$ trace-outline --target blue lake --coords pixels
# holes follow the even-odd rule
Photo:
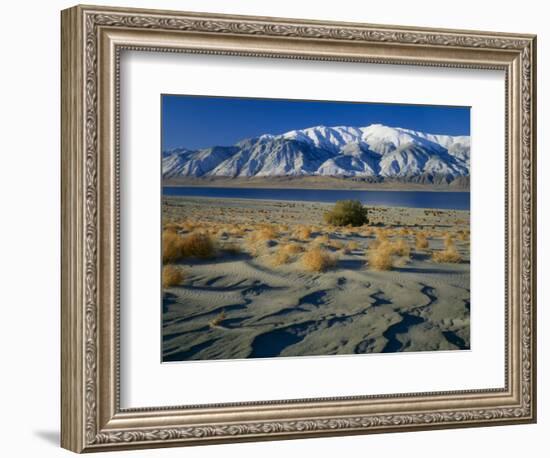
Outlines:
[[[358,200],[367,205],[417,208],[470,210],[470,192],[399,191],[351,190],[305,189],[297,189],[285,188],[281,189],[263,188],[234,188],[212,187],[191,187],[165,186],[163,190],[163,196],[186,196],[220,198],[277,200],[294,201],[307,201],[333,203],[339,200]]]

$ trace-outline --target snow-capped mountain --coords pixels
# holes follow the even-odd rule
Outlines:
[[[389,127],[379,124],[374,124],[366,127],[356,127],[340,126],[334,127],[318,126],[300,130],[294,130],[278,135],[265,134],[255,138],[244,139],[232,146],[218,146],[197,150],[179,148],[163,152],[162,168],[164,178],[183,177],[240,177],[321,176],[394,178],[444,177],[447,181],[460,177],[468,177],[470,168],[470,136],[435,135],[406,129]]]

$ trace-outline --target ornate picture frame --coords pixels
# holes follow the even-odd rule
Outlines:
[[[62,447],[77,452],[84,452],[260,440],[287,439],[324,436],[527,423],[536,422],[536,104],[536,36],[529,35],[404,27],[87,6],[76,6],[62,12],[62,344]],[[497,70],[506,72],[506,134],[505,309],[505,388],[494,389],[346,397],[134,409],[120,408],[119,293],[119,127],[120,53],[125,50],[222,55]]]

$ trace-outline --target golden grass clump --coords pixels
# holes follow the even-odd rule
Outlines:
[[[242,227],[237,225],[233,225],[232,227],[228,229],[228,233],[232,236],[234,237],[241,238],[243,237],[245,233],[245,229]]]
[[[462,258],[460,254],[457,250],[454,244],[452,243],[446,246],[445,250],[439,251],[434,251],[432,254],[432,261],[439,263],[458,263],[462,261]]]
[[[311,272],[323,272],[330,268],[335,266],[337,261],[336,258],[324,250],[318,247],[315,247],[305,252],[301,259],[301,263],[303,267],[307,270]]]
[[[352,251],[355,250],[359,249],[359,245],[358,242],[354,241],[350,241],[347,246],[348,250]]]
[[[376,244],[372,244],[367,254],[368,266],[375,270],[391,270],[394,266],[401,267],[410,261],[410,247],[405,239],[398,239],[394,241],[385,240]]]
[[[376,229],[375,232],[376,239],[380,242],[383,242],[388,240],[388,232],[390,231],[383,229]]]
[[[175,266],[171,265],[164,265],[162,271],[162,284],[163,288],[166,288],[180,285],[184,279],[184,275],[181,269]]]
[[[312,233],[312,229],[306,226],[300,226],[296,229],[295,234],[296,238],[300,239],[301,240],[307,240],[311,237]]]
[[[290,263],[291,259],[291,255],[286,252],[283,250],[279,249],[275,254],[271,256],[270,261],[273,266],[278,266]]]
[[[182,258],[182,237],[175,232],[164,230],[162,236],[162,259],[164,264],[176,261]]]
[[[286,244],[280,244],[275,254],[271,256],[270,260],[272,265],[277,266],[283,265],[292,262],[292,258],[296,255],[304,251],[304,248],[300,245],[296,243],[290,243]]]
[[[189,221],[183,221],[180,225],[182,228],[183,229],[187,231],[191,231],[198,227],[197,223],[196,223]]]
[[[444,244],[445,248],[450,248],[448,247],[454,246],[454,240],[453,235],[448,232],[446,232],[443,234]]]
[[[369,268],[376,270],[384,271],[392,269],[393,265],[392,243],[388,241],[384,241],[379,243],[376,247],[369,249],[367,255],[368,264]]]
[[[198,232],[194,232],[182,238],[181,243],[182,257],[187,257],[210,258],[214,256],[215,252],[215,245],[210,235]]]
[[[416,249],[420,250],[424,250],[428,248],[429,248],[429,242],[427,238],[426,233],[422,232],[418,232],[415,236],[415,245]]]
[[[289,244],[283,245],[281,249],[286,253],[290,255],[293,255],[298,254],[304,251],[303,247],[297,243],[287,243]]]
[[[457,238],[461,241],[468,241],[469,239],[469,231],[463,230],[459,230],[457,234]]]
[[[406,240],[402,239],[397,239],[397,240],[391,243],[390,245],[392,253],[393,254],[401,256],[408,257],[410,256],[410,247]]]
[[[253,233],[253,238],[257,241],[267,241],[272,240],[277,238],[278,234],[276,230],[271,226],[267,226],[267,225]]]

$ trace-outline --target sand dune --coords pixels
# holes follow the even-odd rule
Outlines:
[[[204,260],[187,258],[176,264],[186,273],[182,285],[165,288],[163,298],[163,361],[347,354],[382,352],[450,350],[466,349],[470,346],[469,273],[469,242],[456,236],[459,230],[468,229],[469,212],[389,208],[374,209],[370,212],[371,224],[391,229],[390,238],[403,238],[412,248],[410,257],[389,271],[373,271],[366,262],[367,249],[376,242],[376,232],[370,228],[335,229],[323,227],[322,216],[328,205],[315,203],[234,200],[221,203],[219,199],[170,197],[163,201],[163,223],[194,222],[201,225],[198,230],[209,231],[219,245],[217,257]],[[301,254],[295,253],[281,265],[274,266],[273,259],[279,249],[290,242],[306,249],[315,243],[337,259],[336,265],[324,272],[307,272],[301,262]],[[436,263],[429,257],[432,250],[443,250],[443,232],[455,235],[454,242],[464,261],[456,264]],[[277,233],[271,240],[258,242],[259,248],[251,249],[249,240],[262,224],[272,224]],[[432,230],[427,251],[414,249],[415,233],[419,230]],[[312,235],[306,241],[295,236],[296,227],[304,224],[313,226]],[[251,225],[243,234],[231,234],[230,225]],[[224,252],[222,248],[227,243],[240,246],[241,252]],[[353,249],[345,249],[352,241]]]

